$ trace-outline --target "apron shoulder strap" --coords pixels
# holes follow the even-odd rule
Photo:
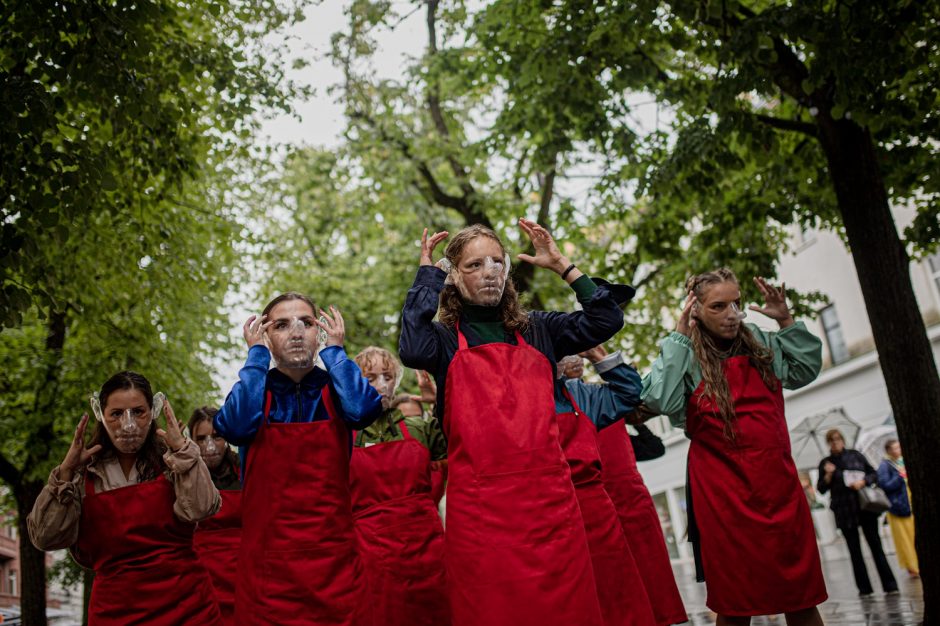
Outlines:
[[[91,495],[95,495],[94,481],[94,477],[86,468],[83,474],[84,485],[85,495],[87,496]]]
[[[266,422],[269,416],[272,402],[272,393],[269,389],[265,389],[265,398],[263,410],[263,418]]]
[[[409,431],[407,427],[404,418],[398,424],[400,430],[402,434],[403,439],[406,440],[410,439],[414,439],[413,435]]]
[[[460,330],[460,325],[458,320],[455,324],[455,329],[457,334],[458,346],[458,351],[467,350],[468,348],[468,343],[464,334]]]
[[[569,401],[573,408],[575,412],[579,414],[586,415],[583,411],[578,405],[569,391],[566,385],[562,381],[562,391],[565,398]]]
[[[338,413],[334,404],[329,383],[327,383],[321,390],[321,396],[326,410],[331,419],[338,419]]]

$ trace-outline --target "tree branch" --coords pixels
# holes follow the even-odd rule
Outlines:
[[[22,480],[24,474],[11,463],[7,459],[1,452],[0,455],[0,478],[5,482],[12,487],[18,485]]]
[[[753,113],[751,115],[759,121],[769,126],[782,130],[799,132],[812,137],[817,137],[817,129],[815,124],[799,120],[780,118],[761,114]]]

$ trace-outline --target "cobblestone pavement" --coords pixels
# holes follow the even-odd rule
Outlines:
[[[822,547],[823,567],[829,598],[819,609],[827,626],[916,626],[922,622],[923,602],[921,585],[919,579],[911,579],[906,572],[898,572],[893,553],[888,556],[900,588],[900,594],[888,595],[881,593],[877,573],[870,559],[866,559],[870,576],[876,591],[872,596],[860,598],[855,586],[847,550],[842,542],[838,541],[831,545]],[[694,583],[694,566],[690,563],[682,563],[674,566],[677,581],[693,626],[703,626],[715,623],[715,616],[705,606],[705,585]],[[786,625],[783,615],[752,618],[752,626]]]

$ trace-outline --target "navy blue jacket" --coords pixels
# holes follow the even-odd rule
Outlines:
[[[891,503],[889,512],[896,516],[907,517],[911,515],[911,509],[906,481],[901,476],[898,470],[892,462],[885,458],[880,465],[877,471],[877,485],[882,488],[888,497]]]
[[[457,350],[456,330],[433,320],[438,310],[440,293],[443,289],[446,273],[435,266],[420,266],[417,272],[414,284],[408,292],[402,314],[402,331],[399,344],[399,355],[403,364],[409,367],[426,370],[435,378],[438,390],[435,410],[440,419],[444,414],[447,369]],[[556,360],[592,348],[610,339],[623,325],[623,314],[609,289],[601,284],[586,301],[581,303],[584,310],[570,313],[533,311],[529,313],[529,325],[523,336],[528,344],[545,355],[554,371]],[[461,322],[461,328],[471,346],[482,344],[467,323]],[[507,333],[505,342],[515,344],[515,338]]]
[[[246,480],[245,461],[249,447],[262,424],[266,392],[270,389],[272,397],[269,419],[277,423],[324,421],[329,417],[321,398],[322,388],[329,384],[338,415],[351,429],[360,430],[371,424],[382,412],[381,397],[367,381],[354,361],[349,359],[341,346],[327,346],[320,351],[320,357],[327,369],[314,368],[298,384],[276,369],[269,369],[270,353],[267,347],[259,344],[250,348],[247,361],[239,373],[239,381],[234,385],[223,406],[213,420],[214,428],[229,442],[238,446],[242,467],[242,481]]]

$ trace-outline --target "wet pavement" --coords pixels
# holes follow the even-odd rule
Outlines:
[[[844,543],[840,540],[821,548],[822,560],[829,598],[819,609],[827,626],[914,626],[922,623],[923,601],[920,580],[910,578],[906,572],[899,571],[893,554],[889,554],[888,558],[900,588],[900,594],[886,595],[881,592],[880,583],[874,565],[866,555],[866,561],[871,579],[876,591],[872,596],[860,598],[852,576],[851,564]],[[705,585],[694,583],[694,566],[689,562],[674,565],[676,579],[690,617],[690,624],[697,626],[715,624],[715,615],[705,607]],[[781,615],[752,618],[752,626],[785,625],[785,618]]]

